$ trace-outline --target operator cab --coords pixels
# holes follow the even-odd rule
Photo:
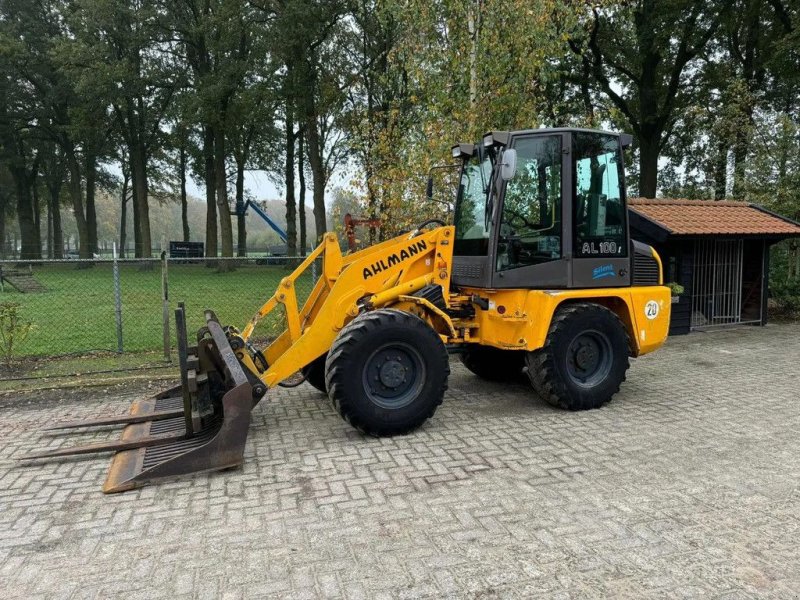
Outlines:
[[[457,286],[483,288],[526,288],[530,289],[618,287],[631,285],[631,247],[628,230],[622,149],[631,143],[631,136],[594,130],[558,128],[487,133],[479,145],[460,144],[453,147],[453,155],[463,161],[454,215],[455,232],[453,282]]]

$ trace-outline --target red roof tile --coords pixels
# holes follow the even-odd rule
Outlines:
[[[800,225],[791,221],[771,214],[749,203],[728,201],[665,199],[649,199],[635,198],[629,200],[630,209],[660,226],[675,235],[759,235],[800,236]]]

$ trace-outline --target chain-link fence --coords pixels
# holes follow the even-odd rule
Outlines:
[[[98,352],[127,353],[149,351],[161,359],[176,344],[173,315],[178,302],[186,303],[189,332],[204,325],[204,309],[214,309],[221,323],[243,327],[249,319],[274,292],[280,282],[302,259],[281,257],[196,259],[164,259],[112,259],[45,261],[0,261],[0,306],[12,307],[20,333],[27,322],[33,324],[25,339],[19,332],[13,352],[16,357],[50,357]],[[263,338],[272,337],[282,328],[281,309],[275,309],[274,316],[260,323],[255,335]],[[295,284],[299,298],[303,302],[311,290],[318,270],[316,263],[304,273]],[[168,314],[170,343],[165,345],[164,322]]]

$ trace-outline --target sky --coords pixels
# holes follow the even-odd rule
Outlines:
[[[277,188],[264,171],[247,171],[245,174],[245,188],[256,200],[274,200],[283,198],[283,191]],[[188,178],[187,183],[187,193],[199,199],[205,199],[205,188],[198,185],[192,178]]]
[[[253,170],[245,172],[245,189],[255,200],[280,200],[284,198],[284,191],[276,186],[269,178],[265,171]],[[335,171],[326,188],[325,199],[326,206],[330,207],[333,197],[332,193],[335,188],[345,186],[350,183],[351,177],[342,170]],[[187,180],[187,194],[201,200],[205,200],[205,188],[190,177]],[[313,203],[310,177],[307,177],[306,205],[311,207]]]

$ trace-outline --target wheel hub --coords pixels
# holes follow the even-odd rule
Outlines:
[[[568,347],[567,356],[567,373],[574,383],[586,387],[592,387],[605,379],[611,370],[612,358],[611,346],[607,336],[599,331],[592,330],[583,332],[574,338]]]
[[[598,351],[596,344],[589,342],[580,344],[575,354],[575,358],[576,366],[582,370],[591,371],[596,367],[598,356]]]
[[[399,360],[392,360],[390,359],[379,367],[379,377],[382,384],[387,387],[391,388],[395,388],[405,380],[407,370]]]
[[[372,401],[384,408],[396,409],[410,404],[419,392],[424,382],[425,372],[421,356],[416,348],[404,343],[388,343],[375,351],[366,362],[364,372],[364,387],[365,391]]]

